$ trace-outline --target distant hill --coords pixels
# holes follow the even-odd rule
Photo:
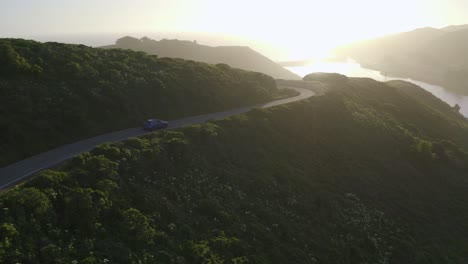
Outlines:
[[[277,79],[300,79],[299,76],[287,70],[268,58],[248,47],[242,46],[223,46],[215,47],[200,45],[193,41],[173,40],[163,39],[159,41],[153,40],[146,37],[139,39],[127,36],[117,40],[115,45],[105,46],[100,48],[114,48],[129,49],[137,51],[143,51],[149,54],[161,57],[180,58],[214,64],[222,63],[230,65],[232,67],[252,71],[261,72]]]
[[[278,107],[254,110],[246,114],[165,132],[153,133],[114,144],[103,145],[76,157],[63,166],[40,173],[27,182],[0,194],[0,263],[148,263],[239,264],[244,263],[325,264],[464,264],[468,263],[468,123],[458,112],[420,87],[401,81],[383,83],[367,78],[346,78],[333,75],[310,75],[308,79],[321,79],[329,89],[324,95]]]
[[[461,30],[468,29],[468,25],[453,25],[443,28],[440,29],[447,32],[452,32]]]
[[[309,59],[307,60],[302,60],[290,61],[286,61],[276,62],[280,65],[284,67],[297,67],[306,66],[316,61],[314,60]]]
[[[450,32],[443,35],[439,37],[434,39],[425,46],[428,53],[439,61],[453,66],[468,66],[468,29],[462,29],[462,30]]]
[[[350,79],[346,76],[341,74],[335,73],[324,73],[316,72],[318,73],[313,73],[306,75],[303,79],[304,81],[315,82],[329,83],[336,84],[344,83]]]
[[[139,52],[118,49],[108,50],[92,48],[81,45],[71,45],[56,43],[43,43],[18,39],[0,39],[0,150],[0,166],[67,143],[108,132],[141,125],[142,120],[153,117],[171,120],[180,117],[212,112],[271,100],[283,93],[277,89],[274,79],[264,74],[231,68],[224,64],[214,65],[198,62],[167,58],[158,58]]]
[[[468,94],[468,25],[454,26],[441,29],[429,28],[423,28],[408,32],[358,42],[338,48],[335,52],[341,57],[351,57],[366,67],[386,72],[393,75],[404,77],[408,77],[441,85],[459,93]]]

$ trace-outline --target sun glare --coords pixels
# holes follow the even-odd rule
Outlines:
[[[227,1],[213,0],[177,0],[169,1],[137,0],[133,1],[119,0],[85,1],[92,3],[93,9],[81,2],[71,1],[45,0],[40,2],[30,1],[6,2],[0,11],[0,31],[5,36],[15,36],[15,31],[30,36],[39,32],[44,35],[73,34],[81,34],[90,33],[95,34],[114,33],[119,35],[132,33],[171,32],[172,37],[178,32],[185,32],[216,35],[220,39],[214,42],[224,45],[231,43],[237,45],[246,45],[263,52],[274,60],[321,59],[328,56],[328,51],[334,47],[359,40],[430,26],[437,27],[466,23],[467,3],[460,0],[396,0],[392,1],[372,0],[356,0],[352,1],[334,0],[294,0],[284,1],[258,0],[254,1],[248,0]],[[10,23],[16,19],[23,23]],[[214,45],[210,40],[206,45]]]
[[[435,19],[433,15],[438,9],[433,0],[416,0],[412,1],[396,0],[391,3],[373,0],[343,1],[339,0],[319,1],[312,0],[270,1],[251,1],[241,0],[233,2],[223,1],[206,0],[201,1],[197,8],[197,15],[189,19],[188,27],[193,31],[228,32],[245,36],[253,40],[261,40],[279,45],[288,51],[287,59],[322,59],[328,55],[328,51],[337,46],[359,40],[413,29],[425,26],[440,26],[448,22]]]

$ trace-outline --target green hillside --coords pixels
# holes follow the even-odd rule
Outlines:
[[[105,145],[79,156],[56,170],[45,171],[24,184],[0,195],[0,263],[344,263],[468,263],[468,123],[461,115],[419,88],[408,87],[402,82],[381,83],[370,79],[351,78],[326,84],[330,90],[324,95],[295,103],[264,110],[254,110],[247,114],[169,132],[159,132],[111,145]]]
[[[167,119],[206,113],[270,100],[281,95],[273,79],[263,74],[233,69],[226,65],[212,65],[179,59],[159,58],[130,50],[96,49],[80,45],[69,45],[57,43],[41,43],[18,39],[0,39],[0,138],[0,166],[67,143],[103,133],[141,125],[142,120],[153,117]]]

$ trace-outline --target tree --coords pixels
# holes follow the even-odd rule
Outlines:
[[[11,73],[16,73],[27,72],[31,67],[31,66],[27,61],[26,59],[16,52],[14,48],[10,45],[6,44],[0,44],[0,61],[3,61],[0,65],[0,75],[2,72]]]
[[[5,198],[5,202],[6,208],[9,208],[9,210],[18,223],[22,223],[25,221],[29,221],[30,216],[34,216],[35,218],[42,219],[48,217],[52,206],[48,197],[43,193],[39,190],[35,188],[22,188],[11,191],[7,194]]]
[[[100,215],[103,210],[107,210],[109,208],[110,204],[106,197],[102,192],[87,188],[77,188],[65,195],[65,209],[64,216],[66,225],[68,228],[75,229],[86,234],[93,234],[96,227],[96,223],[100,223]]]
[[[130,208],[123,212],[123,222],[122,231],[123,239],[128,241],[132,248],[137,249],[142,245],[152,243],[152,240],[155,234],[155,231],[149,224],[147,217],[141,213],[138,209]]]

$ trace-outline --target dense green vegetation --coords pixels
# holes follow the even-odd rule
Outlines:
[[[238,70],[222,64],[212,65],[177,59],[162,59],[139,52],[124,50],[111,50],[95,49],[80,45],[70,45],[55,43],[45,43],[16,39],[0,39],[0,132],[0,166],[45,150],[84,138],[110,131],[139,126],[145,118],[154,117],[167,119],[204,113],[271,100],[280,94],[273,79],[263,74]]]
[[[428,93],[402,82],[381,83],[368,79],[349,79],[338,84],[329,82],[330,91],[319,97],[267,110],[255,110],[247,114],[175,131],[154,133],[112,145],[104,145],[75,158],[61,168],[42,172],[31,180],[2,194],[0,198],[0,263],[350,263],[468,263],[468,124],[461,115]]]

